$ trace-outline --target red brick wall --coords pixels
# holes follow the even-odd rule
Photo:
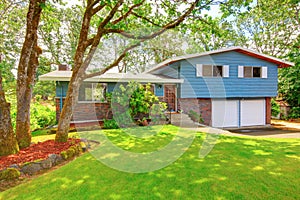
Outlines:
[[[188,114],[190,110],[192,110],[200,114],[201,114],[203,120],[205,125],[211,125],[211,118],[212,106],[211,99],[205,98],[181,98],[179,99],[178,100],[178,108],[184,112],[184,113]]]
[[[72,121],[77,121],[96,120],[102,120],[106,118],[112,119],[112,113],[108,111],[110,111],[110,104],[108,103],[77,103],[75,106],[73,113]],[[58,121],[60,114],[60,99],[58,98],[56,98],[56,118]]]
[[[264,98],[266,99],[266,124],[271,124],[271,98],[269,97]]]

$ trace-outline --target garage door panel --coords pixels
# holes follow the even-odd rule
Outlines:
[[[246,126],[261,125],[265,125],[265,100],[261,100],[263,99],[259,100],[242,100],[241,103],[241,126]]]
[[[238,100],[213,100],[212,103],[212,125],[215,127],[237,127],[238,125],[238,117],[239,119],[238,110]]]

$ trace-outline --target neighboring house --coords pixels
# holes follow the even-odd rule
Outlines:
[[[240,47],[230,47],[230,48],[196,54],[181,56],[169,59],[157,65],[145,73],[136,75],[130,74],[105,74],[99,77],[88,79],[82,85],[80,90],[79,101],[75,108],[73,116],[73,121],[101,120],[106,117],[110,106],[104,101],[104,93],[113,91],[113,88],[120,83],[125,83],[129,81],[137,81],[143,83],[152,83],[154,88],[154,92],[161,100],[166,102],[170,110],[176,111],[180,110],[187,113],[192,110],[200,114],[205,124],[217,127],[232,127],[253,126],[270,124],[271,116],[271,97],[277,96],[277,82],[278,68],[292,66],[295,64]],[[71,76],[72,71],[55,71],[41,76],[39,80],[52,80],[56,81],[56,109],[58,118]]]

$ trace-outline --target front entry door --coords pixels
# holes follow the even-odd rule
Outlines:
[[[164,85],[164,100],[167,104],[168,108],[168,110],[171,110],[176,111],[177,107],[176,106],[176,85]]]

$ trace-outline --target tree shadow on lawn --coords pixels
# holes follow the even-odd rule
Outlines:
[[[103,147],[101,143],[92,154],[85,154],[59,169],[0,194],[0,199],[60,199],[64,198],[73,199],[161,199],[213,199],[217,198],[234,199],[283,199],[287,197],[291,199],[299,199],[299,187],[300,173],[299,164],[300,140],[278,139],[261,139],[221,136],[212,151],[205,158],[199,158],[199,150],[204,140],[205,134],[197,134],[192,144],[181,157],[168,166],[155,171],[144,173],[127,173],[113,169],[95,159],[94,153]],[[139,144],[131,148],[133,152],[148,151]],[[91,132],[91,138],[96,137],[97,132]],[[178,144],[172,150],[183,147]],[[164,156],[156,160],[163,162]],[[107,154],[111,153],[109,148],[106,148]],[[108,156],[109,159],[117,159],[113,156]],[[142,161],[148,164],[152,160]],[[129,164],[128,167],[136,167]],[[124,161],[120,159],[120,164]]]

